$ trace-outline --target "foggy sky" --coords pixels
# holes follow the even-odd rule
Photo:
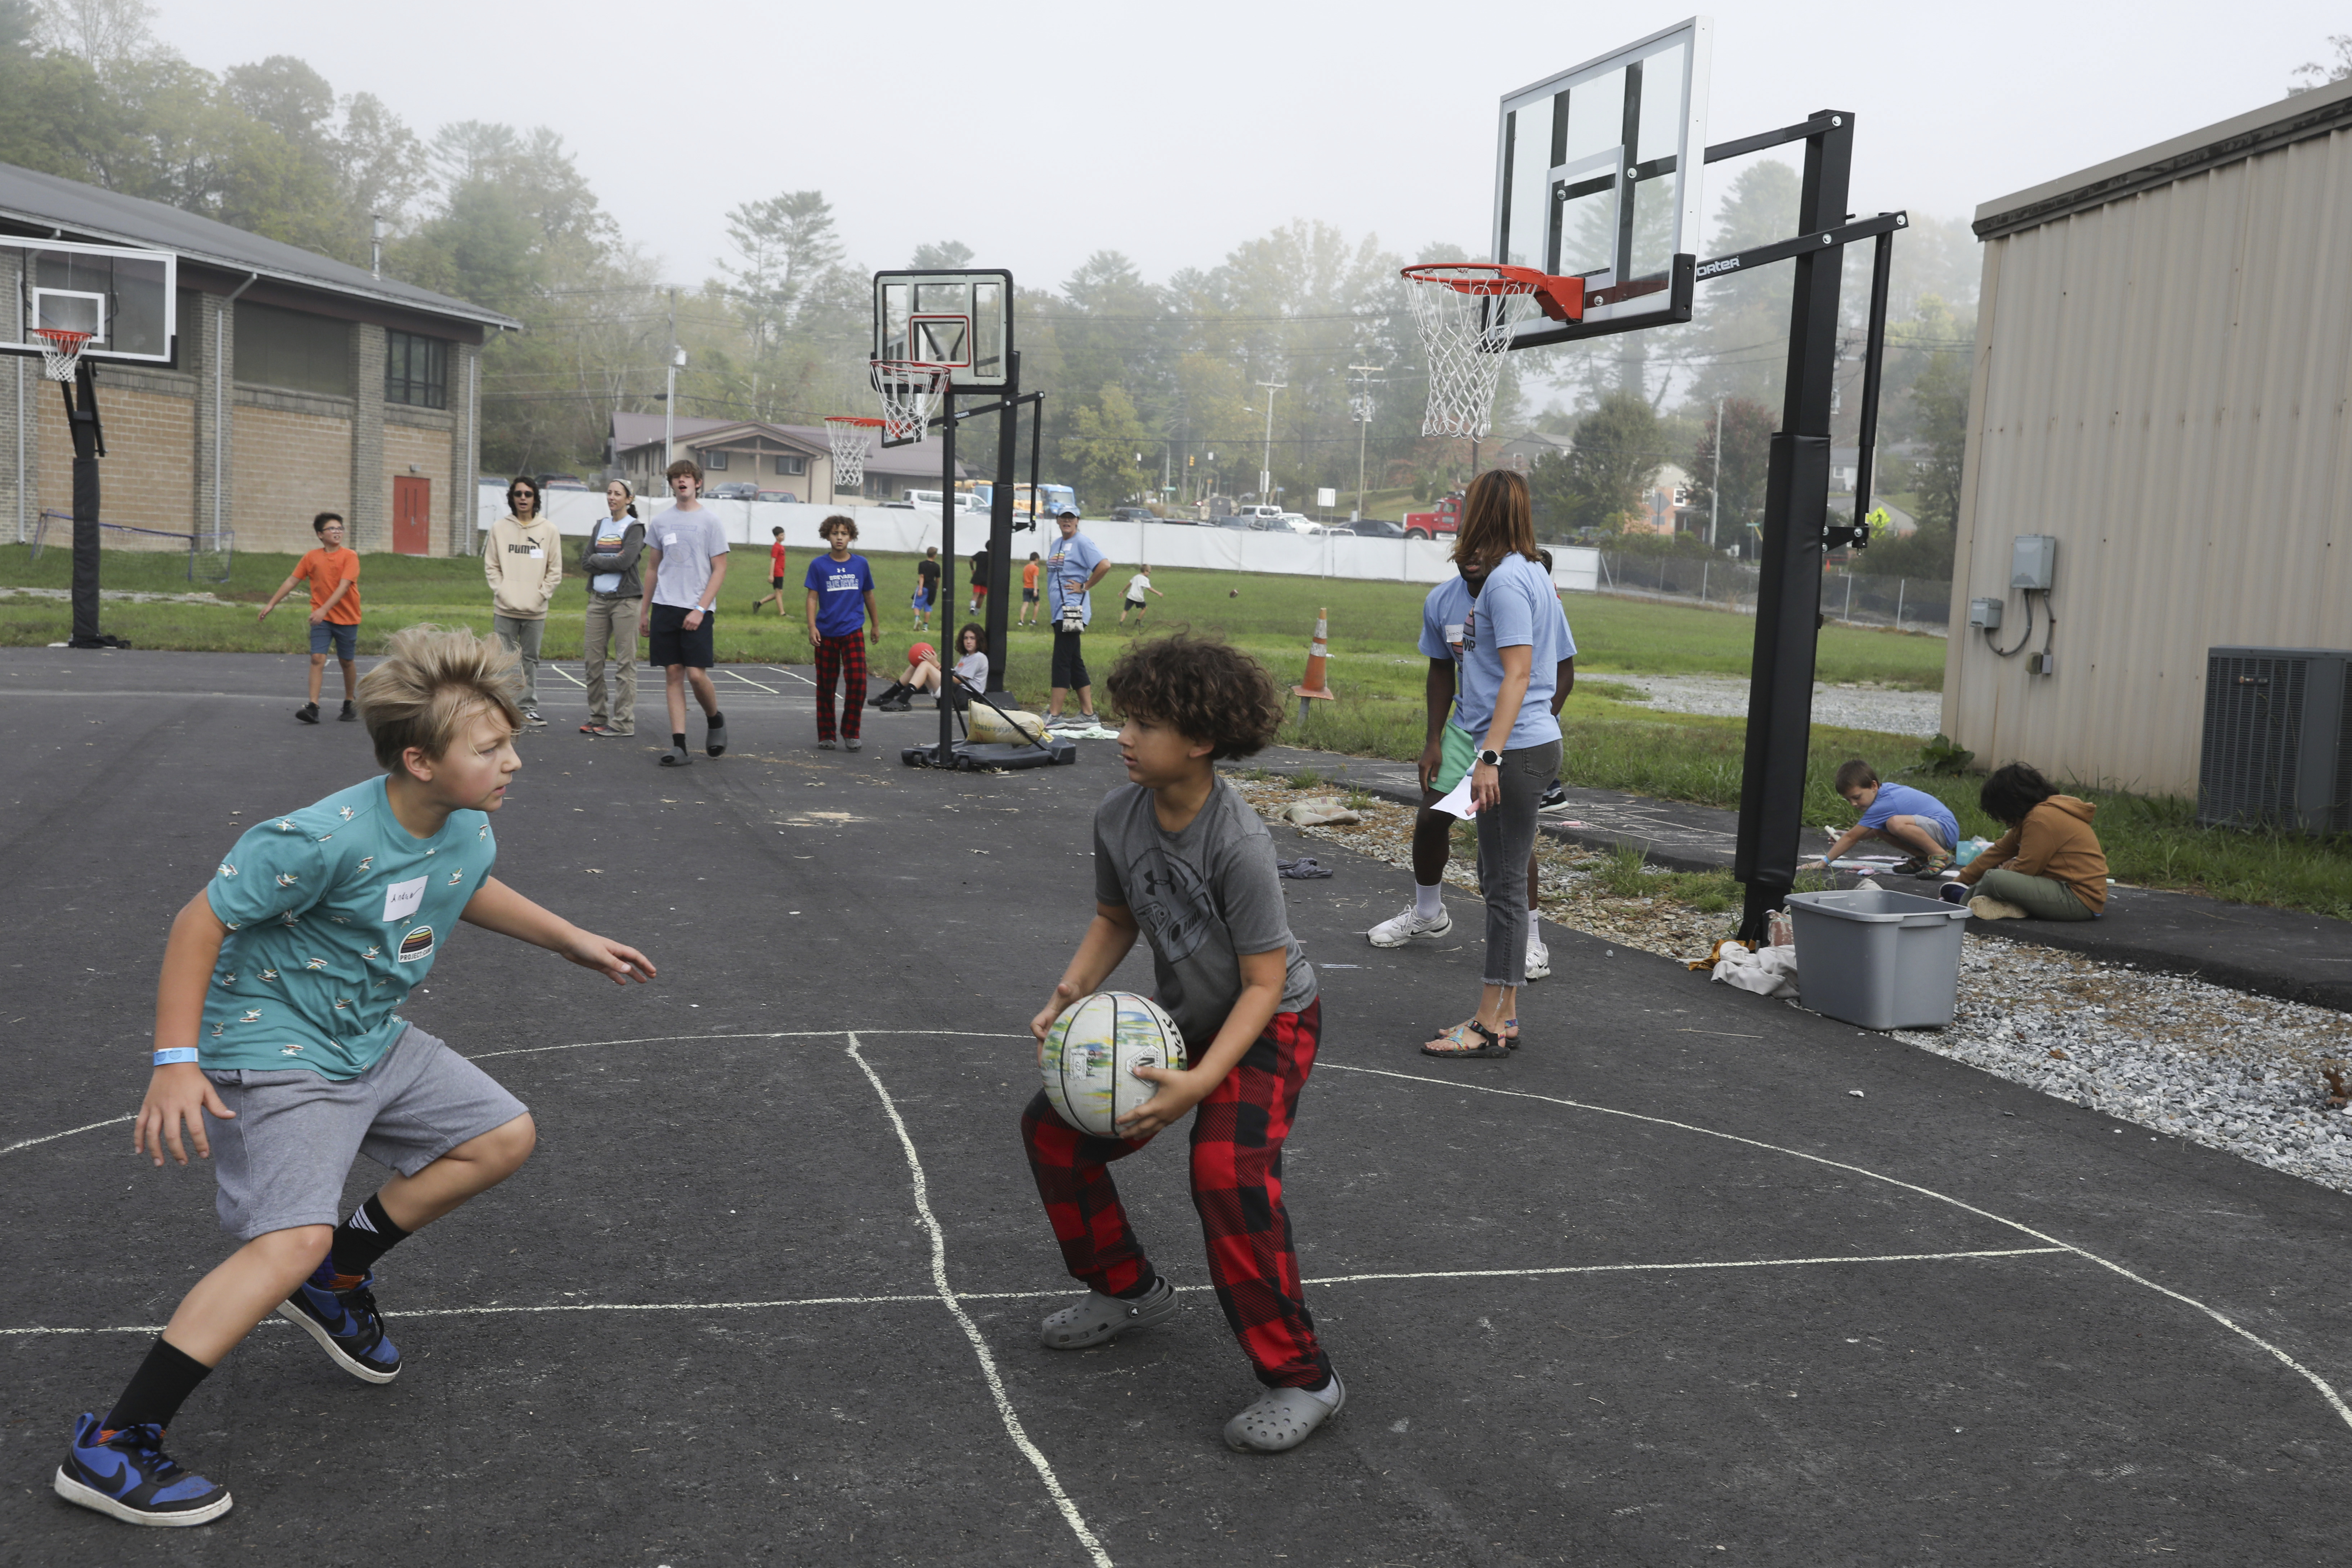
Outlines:
[[[1405,253],[1439,239],[1482,252],[1491,207],[1496,103],[1504,92],[1685,17],[1684,5],[1510,5],[1481,23],[1462,5],[1203,0],[1184,7],[1052,3],[836,5],[682,0],[655,5],[606,0],[368,0],[341,6],[273,0],[161,0],[157,35],[212,70],[280,52],[303,58],[343,93],[373,90],[423,136],[447,121],[473,118],[555,128],[626,234],[678,282],[711,275],[725,249],[721,215],[738,202],[814,186],[833,200],[850,261],[870,268],[901,265],[919,242],[955,238],[1030,286],[1055,285],[1096,249],[1123,250],[1157,281],[1180,267],[1213,267],[1236,244],[1295,218],[1319,219]],[[1940,217],[2275,100],[2351,16],[2314,0],[2222,8],[2156,0],[2136,6],[1998,0],[1969,6],[1896,6],[1844,0],[1728,0],[1717,5],[1709,140],[1725,141],[1836,108],[1857,114],[1856,212],[1905,207]]]

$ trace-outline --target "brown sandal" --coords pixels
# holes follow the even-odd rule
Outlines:
[[[1506,1058],[1512,1048],[1511,1044],[1473,1018],[1442,1032],[1437,1040],[1453,1042],[1449,1047],[1432,1041],[1420,1047],[1423,1054],[1447,1059]],[[1470,1041],[1471,1034],[1479,1037],[1475,1046]]]

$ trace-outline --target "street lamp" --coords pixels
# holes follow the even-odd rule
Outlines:
[[[676,400],[675,390],[677,371],[685,366],[687,359],[686,351],[681,347],[673,345],[666,379],[665,409],[665,467],[676,460],[674,447],[674,430]]]
[[[1261,504],[1267,502],[1272,489],[1270,470],[1271,430],[1274,409],[1274,395],[1286,388],[1287,384],[1269,383],[1255,384],[1268,392],[1263,466],[1260,471],[1258,491]]]

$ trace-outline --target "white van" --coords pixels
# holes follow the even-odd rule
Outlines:
[[[942,507],[942,492],[910,489],[902,498],[919,510],[936,512]],[[961,491],[956,494],[956,508],[959,512],[969,513],[985,510],[983,505],[970,492]]]

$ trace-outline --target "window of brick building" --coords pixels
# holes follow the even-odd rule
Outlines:
[[[704,454],[702,466],[709,471],[725,471],[729,466],[729,453],[723,450],[710,450]]]
[[[799,456],[776,456],[773,460],[773,472],[779,476],[801,476],[806,472],[806,458]]]
[[[387,402],[441,410],[447,407],[446,342],[396,331],[388,331],[384,395]]]
[[[235,307],[234,375],[238,382],[349,397],[352,393],[351,326],[341,321],[239,300]]]

